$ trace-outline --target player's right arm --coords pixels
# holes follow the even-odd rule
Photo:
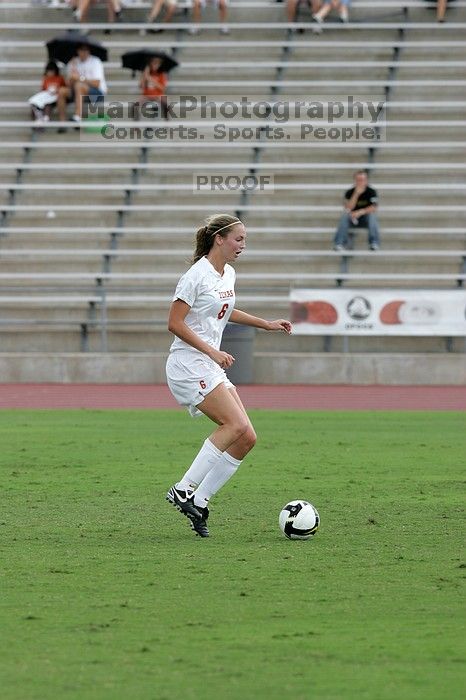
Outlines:
[[[224,369],[230,367],[233,363],[235,358],[228,353],[216,349],[211,346],[201,338],[186,324],[185,319],[191,307],[185,302],[180,299],[176,299],[172,304],[170,308],[168,322],[168,330],[182,340],[197,350],[205,354]]]

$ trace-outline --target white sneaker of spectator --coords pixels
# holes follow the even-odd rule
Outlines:
[[[228,35],[230,34],[230,30],[228,26],[227,25],[223,25],[220,30],[220,33],[224,35]]]
[[[196,35],[200,33],[200,31],[199,26],[195,25],[191,25],[189,28],[189,34],[194,35]]]
[[[346,6],[342,6],[339,14],[339,18],[342,23],[348,23],[349,19],[348,9]]]
[[[312,30],[314,34],[321,34],[322,32],[322,28],[323,20],[317,15],[312,15],[313,24],[312,29]]]

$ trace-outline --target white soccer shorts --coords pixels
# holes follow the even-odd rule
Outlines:
[[[177,350],[169,355],[166,366],[167,383],[174,397],[180,405],[186,406],[192,417],[203,415],[196,407],[214,389],[223,382],[228,390],[234,386],[227,376],[224,370],[211,359],[204,355],[182,350]]]

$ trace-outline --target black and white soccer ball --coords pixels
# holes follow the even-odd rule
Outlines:
[[[281,511],[279,517],[279,524],[280,528],[286,537],[290,539],[297,539],[306,540],[315,534],[320,524],[320,518],[318,513],[314,506],[308,502],[303,500],[296,500],[288,502]]]

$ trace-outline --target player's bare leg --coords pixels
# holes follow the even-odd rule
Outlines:
[[[235,388],[230,388],[229,391],[243,412],[248,422],[248,428],[228,449],[229,454],[239,460],[243,459],[255,445],[257,440],[257,436],[244,406]]]
[[[208,537],[207,521],[209,514],[207,505],[210,498],[231,478],[238,468],[242,459],[255,443],[255,433],[242,405],[234,390],[228,390],[222,382],[196,407],[218,425],[217,429],[210,435],[181,481],[171,488],[166,498],[191,520],[193,530],[202,537]]]
[[[244,407],[240,406],[231,392],[222,383],[206,396],[203,402],[196,407],[219,426],[211,435],[209,439],[221,452],[227,451],[229,447],[239,439],[249,428],[250,422],[244,410]]]

